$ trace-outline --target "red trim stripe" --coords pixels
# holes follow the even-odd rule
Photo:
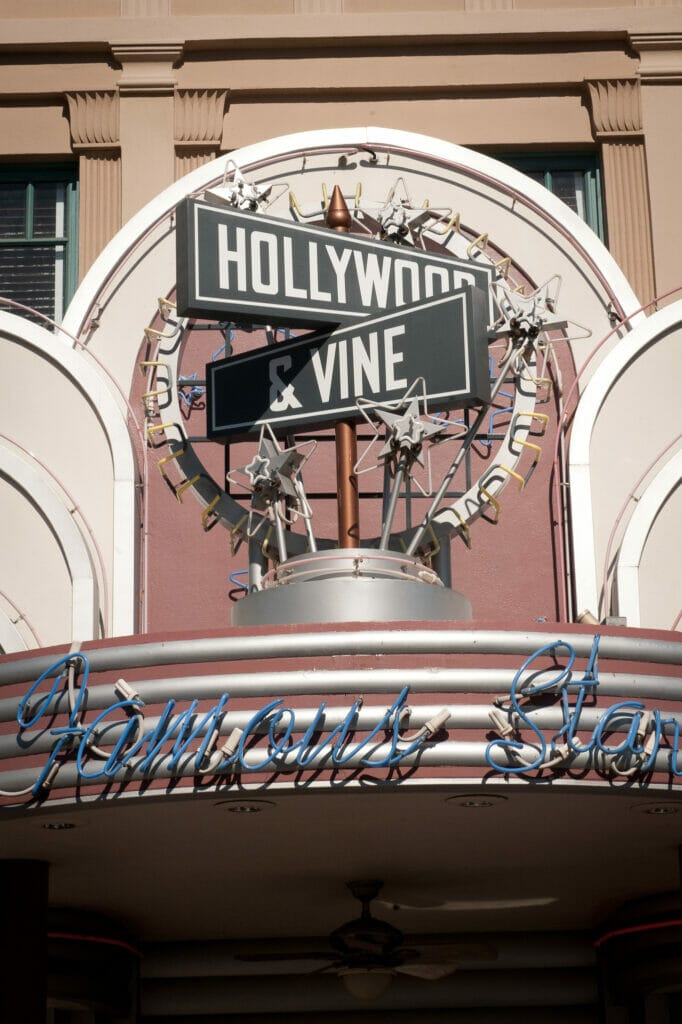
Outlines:
[[[625,935],[652,931],[679,926],[682,926],[682,919],[674,919],[665,921],[645,923],[622,928],[606,933],[594,941],[594,945],[597,949],[606,942],[613,938]]]
[[[132,945],[122,940],[112,938],[82,934],[62,932],[48,932],[48,939],[60,939],[72,941],[80,941],[113,946],[123,949],[141,959],[143,958],[143,954]]]

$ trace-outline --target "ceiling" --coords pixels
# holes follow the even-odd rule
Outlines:
[[[385,900],[420,905],[446,901],[551,898],[555,901],[541,906],[468,910],[399,910],[377,903],[372,911],[408,933],[445,933],[596,929],[625,901],[678,888],[678,849],[682,836],[682,802],[676,797],[639,796],[630,788],[578,794],[569,788],[509,786],[482,807],[464,796],[483,792],[481,788],[403,786],[390,790],[319,791],[313,781],[302,792],[278,794],[276,790],[224,796],[132,797],[62,809],[53,805],[38,812],[7,812],[3,825],[3,857],[44,859],[50,862],[50,905],[97,912],[119,923],[135,943],[255,939],[274,943],[325,935],[360,911],[344,883],[355,878],[383,879]],[[233,813],[244,801],[260,808],[260,813]],[[46,824],[65,821],[75,828],[47,829]],[[644,813],[663,806],[673,813]]]

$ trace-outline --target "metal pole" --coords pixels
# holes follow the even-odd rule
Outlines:
[[[357,440],[354,422],[342,419],[335,424],[337,487],[338,531],[340,548],[353,548],[359,546],[359,504],[358,481],[355,471],[357,460]],[[351,216],[339,186],[335,184],[326,216],[326,226],[340,232],[348,232],[351,225]]]
[[[267,570],[267,559],[263,553],[261,542],[251,537],[248,544],[249,562],[249,593],[260,591],[262,588],[262,579]]]
[[[273,511],[275,530],[280,561],[282,562],[286,561],[288,556],[285,534],[282,518],[276,501],[273,505]]]
[[[393,522],[395,515],[400,489],[402,485],[407,466],[407,456],[404,452],[400,458],[395,473],[390,498],[389,505],[385,515],[380,542],[380,548],[384,549],[388,547],[388,543]]]

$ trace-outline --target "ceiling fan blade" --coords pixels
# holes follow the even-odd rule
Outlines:
[[[420,912],[447,911],[451,912],[462,911],[478,911],[512,909],[548,905],[557,901],[557,897],[530,897],[528,898],[478,899],[466,900],[449,900],[433,904],[417,904],[376,900],[377,903],[392,911],[407,911]]]
[[[490,962],[496,960],[498,955],[497,949],[493,945],[482,942],[464,942],[458,943],[445,939],[441,944],[435,935],[433,941],[421,942],[414,948],[404,949],[400,951],[401,958],[405,964],[457,964],[469,962]]]
[[[403,964],[394,968],[395,971],[409,976],[417,977],[423,980],[432,981],[439,980],[452,974],[457,968],[456,964],[430,963]]]
[[[234,959],[244,962],[262,963],[265,962],[323,961],[331,964],[336,963],[338,959],[333,952],[310,951],[310,952],[273,953],[253,954],[235,954]]]

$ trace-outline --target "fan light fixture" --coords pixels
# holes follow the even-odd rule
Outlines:
[[[393,971],[386,968],[347,968],[339,971],[338,974],[344,987],[349,994],[359,1001],[372,1001],[381,997],[390,988],[393,978]]]

